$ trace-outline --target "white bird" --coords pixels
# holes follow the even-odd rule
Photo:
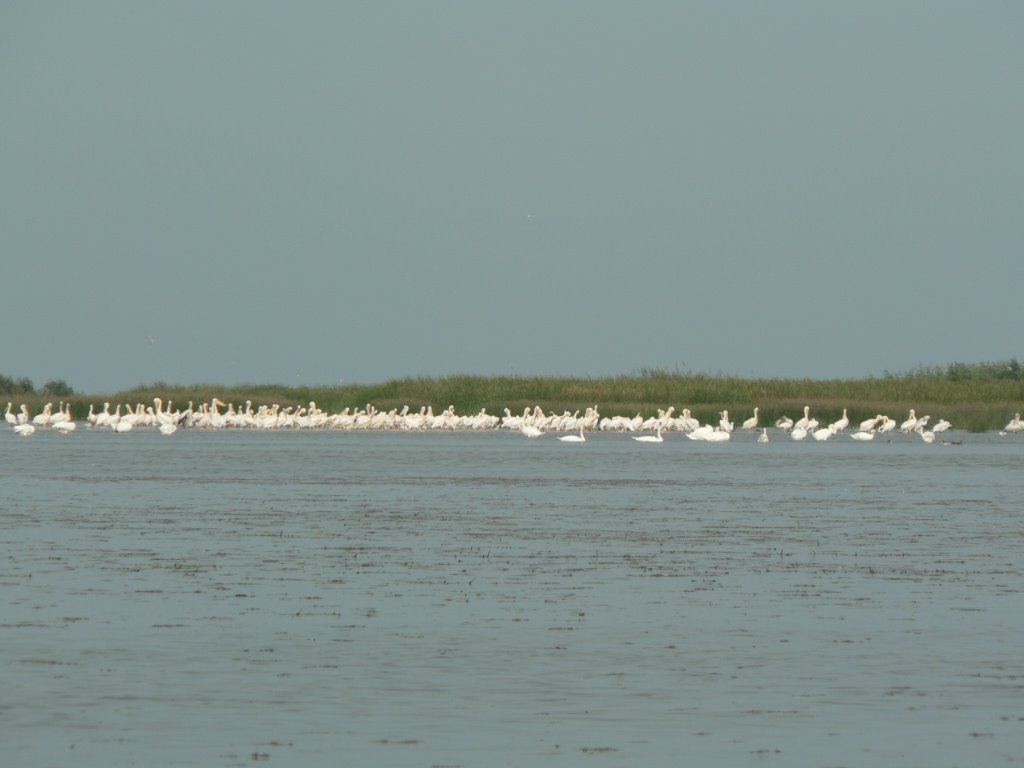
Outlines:
[[[31,435],[35,432],[35,428],[32,424],[28,423],[14,425],[13,429],[15,433],[21,436],[27,436]]]
[[[877,431],[884,434],[893,430],[897,427],[897,422],[886,415],[882,415],[882,422],[880,426],[878,426]]]
[[[804,411],[804,416],[795,422],[792,429],[801,429],[806,430],[809,428],[810,420],[809,414],[810,410],[810,406],[804,406],[803,413]]]
[[[862,421],[859,426],[860,431],[865,432],[870,430],[874,428],[884,417],[880,414],[876,416],[876,417]]]
[[[929,444],[935,441],[935,435],[933,431],[921,429],[918,429],[919,434],[924,442]]]
[[[57,431],[66,434],[76,430],[76,422],[69,420],[62,421],[52,424],[51,427]]]
[[[951,423],[944,419],[940,419],[940,421],[935,424],[931,432],[940,433],[946,431],[951,428]]]
[[[815,430],[811,433],[813,438],[817,441],[825,441],[835,434],[835,432],[830,426]]]
[[[757,428],[759,419],[759,408],[755,407],[752,417],[744,421],[740,428],[749,431]]]
[[[862,441],[868,441],[873,440],[875,434],[873,429],[867,429],[869,430],[864,430],[851,434],[851,438],[855,440]]]
[[[701,427],[698,420],[692,416],[689,409],[683,409],[682,415],[678,421],[680,429],[685,432],[691,432]]]
[[[847,414],[847,410],[848,409],[844,408],[842,417],[831,425],[836,433],[841,432],[846,429],[849,425],[849,420]]]
[[[1005,433],[1013,433],[1021,431],[1024,431],[1024,422],[1022,422],[1020,413],[1015,413],[1014,417],[1004,428]]]
[[[718,442],[729,441],[731,438],[730,432],[721,428],[716,428],[704,438],[706,441],[713,442]]]
[[[520,431],[525,437],[532,438],[540,437],[543,433],[539,428],[530,424],[527,424],[521,427]]]
[[[574,435],[558,436],[558,440],[565,442],[585,442],[585,437],[583,431],[583,427],[581,426],[579,435]]]
[[[8,401],[6,408],[5,415],[5,419],[6,423],[12,426],[12,427],[18,423],[18,419],[16,415],[11,411],[12,403]]]
[[[787,416],[783,416],[777,420],[775,426],[782,430],[787,431],[793,428],[794,424],[793,420]]]
[[[37,426],[47,427],[50,421],[52,410],[52,403],[47,403],[44,407],[43,411],[32,418],[32,423]]]
[[[653,443],[659,443],[663,442],[662,429],[660,424],[657,429],[657,434],[654,436],[649,435],[637,436],[631,436],[633,440],[638,442]]]
[[[723,410],[720,414],[720,420],[719,425],[721,429],[727,433],[731,432],[733,430],[734,426],[733,422],[729,421],[729,416],[727,410]]]
[[[762,428],[762,434],[758,437],[757,442],[760,443],[766,443],[770,441],[767,434],[767,427]]]
[[[715,428],[710,425],[703,425],[690,432],[686,433],[686,435],[689,439],[698,441],[703,440],[707,440],[709,435],[713,433]]]
[[[164,435],[172,435],[177,431],[177,427],[176,423],[172,422],[164,422],[166,423],[161,423],[158,429]]]
[[[909,411],[909,417],[899,426],[900,432],[908,433],[912,431],[916,428],[918,421],[915,415],[915,411],[912,407]]]
[[[802,440],[806,438],[808,433],[806,429],[801,427],[794,427],[790,433],[791,439],[798,441]]]

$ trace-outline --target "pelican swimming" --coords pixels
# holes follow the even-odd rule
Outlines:
[[[758,437],[757,442],[760,443],[766,443],[770,441],[767,434],[767,427],[762,428],[762,434]]]
[[[35,431],[35,427],[30,423],[24,423],[13,426],[13,431],[20,436],[27,436],[32,435]]]
[[[527,424],[521,427],[520,432],[525,436],[529,438],[533,438],[540,437],[543,433],[541,430],[534,426],[529,424]]]
[[[851,438],[858,441],[869,441],[873,439],[875,434],[873,429],[859,431],[850,435]]]

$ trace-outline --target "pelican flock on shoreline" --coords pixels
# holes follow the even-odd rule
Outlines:
[[[106,401],[99,412],[92,404],[84,424],[91,429],[104,429],[123,434],[138,429],[155,429],[168,436],[182,430],[242,429],[269,430],[292,429],[410,431],[516,431],[533,439],[551,433],[565,433],[558,438],[565,442],[586,442],[586,432],[654,433],[633,438],[640,443],[663,443],[665,433],[679,432],[694,441],[723,442],[730,440],[735,428],[727,410],[720,411],[718,424],[702,424],[685,407],[678,416],[674,407],[659,411],[658,416],[643,419],[641,415],[602,417],[595,406],[573,413],[547,414],[538,406],[527,408],[518,416],[505,407],[503,417],[487,413],[485,408],[474,414],[458,415],[453,405],[436,414],[431,406],[380,411],[368,403],[365,409],[346,408],[337,414],[324,411],[312,401],[305,406],[254,405],[248,399],[240,408],[215,398],[196,407],[191,401],[185,409],[173,409],[173,402],[155,398],[152,405],[111,404]],[[775,421],[774,428],[797,442],[808,437],[822,442],[844,435],[863,443],[891,432],[917,436],[929,443],[953,426],[942,418],[929,429],[930,415],[918,416],[914,408],[901,423],[882,413],[852,426],[845,408],[840,419],[823,427],[812,415],[810,406],[803,406],[803,416],[796,421],[786,416]],[[70,435],[77,428],[68,403],[48,404],[34,417],[24,403],[17,412],[9,401],[3,417],[17,435],[29,436],[41,429]],[[759,408],[755,407],[752,416],[741,423],[740,432],[758,435],[757,442],[768,442],[768,427],[759,423]],[[1024,425],[1019,412],[998,434],[1024,433]]]

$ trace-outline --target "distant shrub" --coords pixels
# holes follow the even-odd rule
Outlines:
[[[884,372],[883,378],[894,380],[928,379],[958,382],[973,381],[1015,381],[1024,382],[1024,371],[1016,357],[1005,361],[974,363],[955,362],[945,366],[919,366],[909,371],[898,373]]]
[[[57,396],[66,397],[74,394],[74,390],[67,382],[62,379],[48,381],[42,386],[41,394],[53,396]]]
[[[0,392],[7,394],[33,394],[35,390],[33,383],[30,379],[25,377],[17,379],[4,375],[0,374]]]

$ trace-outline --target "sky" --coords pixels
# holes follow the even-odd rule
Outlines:
[[[0,373],[36,382],[62,378],[79,392],[106,392],[149,383],[374,383],[397,377],[479,374],[614,376],[651,368],[762,377],[833,378],[870,376],[928,365],[1023,358],[1021,299],[1024,292],[1024,4],[1017,2],[530,2],[117,2],[3,3],[0,13]]]

